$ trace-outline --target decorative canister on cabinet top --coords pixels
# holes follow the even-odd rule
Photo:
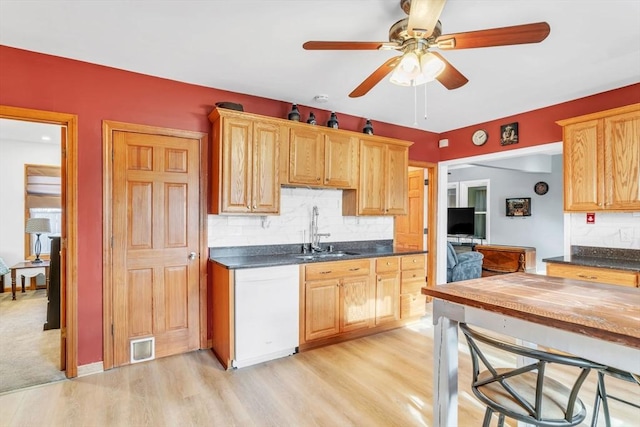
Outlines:
[[[337,117],[335,112],[331,112],[330,118],[327,123],[327,126],[333,128],[338,128],[338,122]]]

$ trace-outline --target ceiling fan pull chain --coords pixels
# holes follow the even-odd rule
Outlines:
[[[415,81],[412,81],[414,88],[414,122],[413,126],[416,127],[418,126],[417,121],[417,86],[415,85]]]
[[[424,119],[426,122],[427,118],[427,84],[424,84]]]

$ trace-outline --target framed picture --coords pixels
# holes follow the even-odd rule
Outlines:
[[[531,198],[506,198],[506,216],[508,217],[527,216],[531,216]]]
[[[518,123],[514,122],[506,125],[502,125],[500,131],[500,142],[502,146],[507,145],[518,143]]]

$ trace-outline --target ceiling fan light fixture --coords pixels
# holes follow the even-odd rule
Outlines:
[[[396,68],[393,72],[389,80],[392,83],[399,86],[411,86],[412,84],[413,79],[412,79],[406,74],[399,70],[399,67],[396,67]]]
[[[417,58],[417,56],[414,52],[410,52],[404,55],[400,63],[393,72],[390,78],[391,83],[401,86],[418,86],[432,81],[445,70],[445,63],[438,57],[429,52],[425,52],[420,56],[419,63],[418,73],[406,72],[406,67],[402,67],[402,62],[405,56],[412,55]],[[410,58],[409,65],[413,64],[413,58]],[[413,68],[408,68],[413,71]]]
[[[425,52],[422,56],[420,61],[421,67],[421,73],[415,80],[415,84],[417,85],[429,82],[435,80],[435,78],[443,72],[445,68],[445,63],[441,59],[429,52]]]
[[[411,51],[404,54],[398,66],[402,71],[404,73],[414,79],[420,72],[420,61],[417,55],[412,51]]]
[[[411,86],[413,80],[419,76],[421,72],[420,60],[417,54],[413,50],[405,53],[391,75],[390,80],[393,83],[400,86]]]

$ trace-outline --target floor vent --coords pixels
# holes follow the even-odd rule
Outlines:
[[[136,363],[155,359],[155,337],[149,337],[145,338],[133,340],[130,341],[130,352],[131,358],[130,363]]]

